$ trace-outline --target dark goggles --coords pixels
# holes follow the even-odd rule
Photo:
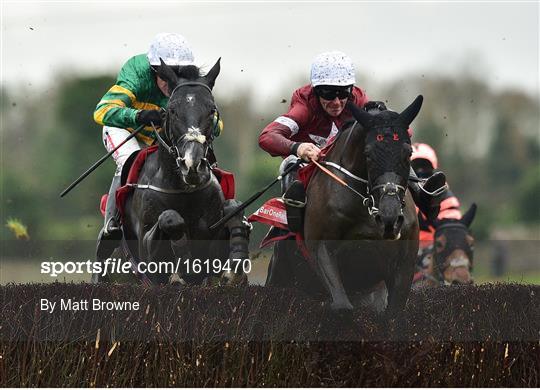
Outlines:
[[[316,86],[315,91],[317,95],[325,100],[329,100],[330,101],[335,99],[336,97],[340,99],[345,99],[350,97],[352,90],[352,86]]]

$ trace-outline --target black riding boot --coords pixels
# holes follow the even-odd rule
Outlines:
[[[285,204],[288,225],[290,232],[301,232],[303,227],[303,220],[306,202],[304,185],[301,181],[295,180],[283,195],[283,200]]]
[[[286,211],[289,230],[292,232],[300,232],[303,227],[303,220],[305,204],[305,190],[303,184],[297,179],[298,177],[297,170],[293,170],[282,179],[282,191],[283,195],[282,198],[285,204]],[[288,164],[283,170],[289,169],[290,164]],[[290,163],[294,165],[294,162]]]
[[[286,175],[282,177],[281,182],[281,193],[284,194],[290,187],[293,183],[295,181],[298,179],[298,167],[290,172]],[[294,164],[295,162],[296,161],[292,161],[283,167],[280,167],[280,174],[290,168],[290,166]]]
[[[113,238],[113,237],[121,235],[119,220],[119,216],[118,211],[116,207],[116,190],[120,187],[121,176],[114,176],[112,181],[107,200],[104,223],[103,232],[104,230],[104,236]]]
[[[115,199],[116,191],[120,185],[121,177],[119,176],[114,176],[111,185],[108,196],[105,212],[104,225],[99,234],[97,244],[96,255],[98,260],[103,260],[110,256],[118,244],[122,237],[122,232],[119,225],[119,216],[116,207],[116,201]]]
[[[446,190],[446,178],[443,172],[436,172],[424,181],[418,178],[411,166],[408,185],[416,205],[425,216],[430,223],[436,219],[440,210],[440,203]]]

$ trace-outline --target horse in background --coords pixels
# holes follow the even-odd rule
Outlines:
[[[474,280],[471,274],[473,269],[474,245],[474,238],[471,232],[470,227],[475,217],[477,206],[473,203],[467,212],[463,215],[461,219],[446,219],[436,220],[433,225],[435,229],[433,245],[429,247],[420,255],[421,269],[415,276],[415,285],[420,286],[436,286],[442,284],[446,285],[473,284]]]

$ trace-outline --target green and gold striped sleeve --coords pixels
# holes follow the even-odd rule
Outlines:
[[[97,105],[94,114],[94,119],[98,124],[123,128],[135,127],[137,125],[135,118],[138,110],[133,107],[136,100],[135,94],[129,89],[124,86],[117,84],[110,88]]]

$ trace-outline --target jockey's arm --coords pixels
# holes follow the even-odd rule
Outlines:
[[[259,137],[259,146],[268,153],[273,156],[281,156],[285,157],[293,153],[292,148],[294,146],[295,142],[290,139],[292,132],[290,127],[278,121],[281,117],[279,117],[264,128]]]
[[[447,189],[441,202],[440,207],[440,211],[436,219],[462,219],[462,214],[460,210],[460,203],[457,197],[453,194],[451,190]]]
[[[292,138],[303,129],[309,115],[307,103],[296,90],[292,97],[289,111],[285,114],[280,116],[265,127],[259,137],[259,146],[268,153],[273,156],[279,156],[286,157],[292,154],[296,155],[299,144]]]
[[[122,128],[133,128],[137,126],[136,117],[139,110],[131,107],[136,98],[134,92],[135,88],[129,86],[119,80],[115,85],[110,88],[97,105],[94,114],[94,119],[98,124]]]
[[[149,88],[157,88],[154,81],[148,73],[150,72],[146,59],[141,56],[135,56],[130,59],[124,64],[117,77],[116,84],[112,86],[102,98],[98,104],[94,112],[94,119],[98,124],[108,126],[123,128],[134,128],[139,124],[137,120],[137,114],[143,109],[159,109],[158,105],[149,103],[145,97],[141,102],[141,97],[148,95]]]

